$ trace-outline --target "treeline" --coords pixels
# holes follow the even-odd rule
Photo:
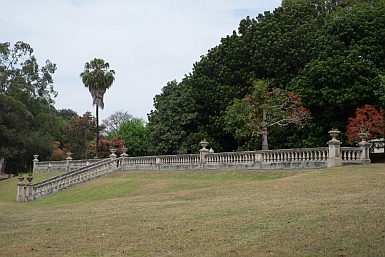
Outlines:
[[[327,132],[334,127],[345,132],[349,117],[360,120],[355,109],[370,105],[365,110],[372,108],[385,109],[385,1],[365,1],[361,0],[327,1],[283,0],[282,6],[253,18],[248,17],[242,20],[237,31],[222,39],[220,44],[211,49],[194,64],[191,73],[187,74],[181,82],[170,81],[154,99],[154,109],[148,115],[148,123],[133,117],[128,112],[118,111],[102,122],[98,149],[100,158],[108,157],[110,146],[119,149],[125,144],[130,156],[197,153],[200,140],[207,140],[215,151],[254,150],[261,149],[263,137],[258,133],[269,133],[269,149],[324,146],[329,139]],[[62,160],[70,150],[74,159],[93,158],[95,154],[96,121],[90,112],[79,115],[70,109],[56,110],[53,103],[57,93],[53,88],[53,75],[57,66],[47,60],[44,66],[39,66],[31,48],[27,43],[17,42],[13,47],[8,43],[0,43],[0,172],[14,173],[27,172],[31,169],[33,154],[39,154],[39,160]],[[352,136],[341,138],[344,144],[351,142]],[[276,121],[267,125],[268,120]]]
[[[12,47],[10,43],[0,43],[0,174],[6,173],[13,174],[31,172],[33,155],[38,154],[41,161],[66,159],[68,151],[72,153],[72,157],[76,159],[95,158],[96,119],[88,111],[80,116],[74,111],[70,109],[57,110],[54,106],[54,98],[58,95],[53,86],[53,75],[56,70],[56,65],[47,60],[44,66],[39,65],[30,45],[22,41],[16,42]],[[98,145],[99,157],[104,158],[110,155],[109,147],[118,148],[118,154],[126,141],[131,146],[128,152],[131,156],[144,154],[143,147],[147,148],[144,122],[123,111],[117,111],[104,121],[100,129],[101,133]]]
[[[149,121],[148,126],[150,147],[149,151],[153,154],[171,154],[197,152],[199,140],[206,139],[216,151],[253,150],[261,148],[261,137],[253,133],[253,129],[245,125],[245,118],[231,117],[234,122],[229,122],[228,110],[234,103],[254,92],[254,85],[260,81],[265,81],[271,89],[277,88],[301,96],[302,106],[311,112],[312,120],[305,126],[272,127],[269,131],[269,148],[283,148],[324,146],[329,139],[327,132],[334,127],[344,132],[349,118],[354,116],[356,108],[369,104],[377,108],[384,108],[383,95],[384,85],[381,81],[385,71],[385,8],[384,1],[356,1],[352,0],[340,1],[324,1],[284,0],[281,7],[276,8],[273,12],[266,12],[252,19],[248,17],[241,21],[237,32],[222,39],[219,45],[211,49],[193,66],[193,70],[180,82],[170,81],[154,99],[154,109],[148,116]]]

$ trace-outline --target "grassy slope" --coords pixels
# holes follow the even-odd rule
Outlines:
[[[385,256],[385,204],[385,164],[366,166],[351,166],[339,168],[314,170],[268,171],[172,171],[152,172],[134,171],[120,172],[79,185],[42,199],[26,203],[15,202],[17,178],[0,181],[0,256]],[[39,174],[37,180],[45,179],[49,174]]]

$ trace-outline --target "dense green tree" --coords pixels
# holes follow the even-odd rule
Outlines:
[[[317,48],[317,54],[299,73],[291,83],[292,90],[299,93],[303,97],[305,106],[310,109],[313,115],[315,129],[310,128],[307,132],[308,140],[312,145],[321,144],[327,140],[327,131],[332,127],[341,129],[345,128],[348,118],[353,116],[356,107],[368,104],[376,106],[380,105],[379,98],[375,93],[379,91],[380,87],[379,75],[385,66],[385,48],[383,42],[385,42],[385,9],[353,9],[349,14],[329,22],[317,33],[317,39],[314,43],[314,47]]]
[[[147,128],[141,119],[132,119],[126,121],[121,124],[119,129],[118,134],[122,139],[124,141],[124,145],[128,148],[127,154],[131,156],[143,156],[148,154],[148,144],[149,146]]]
[[[28,146],[32,143],[31,138],[32,131],[30,129],[31,124],[33,117],[24,104],[5,94],[0,94],[0,157],[0,174],[4,173],[7,167],[7,173],[15,173],[13,174],[24,171],[15,169],[21,168],[16,165],[19,161],[19,157],[25,154]]]
[[[384,5],[384,1],[346,0],[341,1],[301,0],[285,0],[282,5],[273,11],[260,14],[254,19],[246,18],[241,21],[237,31],[222,39],[220,44],[214,47],[195,64],[191,73],[186,76],[180,84],[187,88],[194,106],[188,113],[195,113],[189,120],[188,130],[168,122],[170,116],[157,114],[163,105],[155,105],[153,124],[158,124],[153,135],[165,135],[161,141],[159,136],[150,136],[150,142],[163,150],[158,152],[174,153],[175,144],[186,144],[185,150],[194,145],[194,139],[204,136],[214,147],[216,151],[230,151],[242,147],[249,147],[252,137],[236,129],[225,129],[223,125],[226,108],[234,103],[234,99],[241,99],[253,91],[253,81],[260,79],[268,79],[279,89],[297,93],[302,97],[304,106],[311,111],[314,122],[301,131],[294,128],[276,129],[280,132],[275,135],[276,147],[309,147],[323,145],[329,139],[327,132],[331,127],[344,128],[348,117],[353,114],[356,107],[367,103],[377,106],[381,103],[378,98],[385,91],[380,88],[380,75],[384,70]],[[170,91],[154,101],[166,99],[183,99]],[[184,109],[184,101],[173,101],[174,105],[179,105],[179,109]],[[233,118],[230,123],[234,125],[245,117]],[[165,138],[169,133],[173,135],[169,144]],[[236,108],[240,109],[242,105],[238,102]]]
[[[61,138],[60,131],[62,125],[61,121],[56,115],[56,111],[53,105],[57,92],[54,91],[52,75],[56,69],[56,65],[47,60],[44,66],[40,67],[35,56],[33,54],[33,48],[28,44],[20,41],[15,43],[11,48],[11,43],[0,43],[0,94],[9,96],[16,100],[22,102],[32,117],[29,121],[28,125],[24,129],[24,134],[29,137],[22,149],[18,149],[19,153],[17,160],[13,163],[7,162],[8,167],[7,170],[13,172],[27,172],[30,167],[33,154],[39,154],[40,159],[46,159],[50,158],[53,146],[52,141]],[[14,147],[21,147],[16,142]],[[18,114],[9,114],[17,117]],[[0,160],[5,158],[0,155]],[[9,126],[5,123],[4,126]]]
[[[63,120],[67,121],[71,119],[72,117],[76,117],[79,116],[76,111],[75,111],[71,109],[60,109],[59,111],[58,109],[58,114]]]
[[[149,122],[147,126],[149,135],[149,153],[154,155],[167,154],[177,154],[194,152],[198,150],[198,142],[204,138],[198,138],[191,133],[197,131],[196,125],[193,124],[197,116],[196,107],[191,88],[186,84],[182,82],[170,81],[166,86],[162,88],[162,93],[154,97],[154,105],[155,109],[148,116]]]
[[[285,89],[290,80],[310,61],[314,53],[314,49],[311,43],[318,29],[324,25],[326,15],[323,11],[321,4],[303,3],[289,8],[278,7],[273,13],[267,12],[261,14],[255,19],[246,18],[241,21],[238,30],[231,35],[221,40],[221,44],[209,50],[208,54],[202,57],[200,61],[194,64],[193,71],[186,79],[191,86],[199,115],[196,121],[200,133],[210,135],[212,144],[216,145],[217,151],[230,151],[236,149],[239,142],[223,129],[222,120],[226,109],[234,100],[243,98],[253,90],[252,82],[256,79],[271,79],[279,87]]]
[[[101,59],[94,58],[94,59],[86,63],[84,67],[84,71],[80,75],[80,76],[85,87],[88,87],[92,97],[94,107],[96,104],[96,145],[98,145],[99,133],[99,118],[98,111],[99,107],[104,110],[104,103],[103,98],[105,93],[108,88],[110,88],[115,79],[115,71],[110,68],[109,63]],[[98,148],[96,148],[96,158],[98,158]]]
[[[53,82],[52,75],[56,69],[56,65],[47,60],[45,66],[39,67],[36,57],[34,56],[32,47],[28,44],[21,41],[17,41],[12,49],[10,43],[0,43],[0,93],[5,93],[11,96],[14,91],[22,91],[27,93],[32,97],[47,104],[52,104],[53,100],[52,98],[57,96],[57,92],[53,88]]]

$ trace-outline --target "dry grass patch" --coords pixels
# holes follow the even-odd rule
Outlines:
[[[25,203],[16,203],[16,179],[0,181],[0,247],[2,256],[385,256],[384,198],[385,165],[369,165],[316,170],[274,171],[170,171],[159,172],[135,171],[120,172],[85,183],[36,201]]]

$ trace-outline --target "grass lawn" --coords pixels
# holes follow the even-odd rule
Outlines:
[[[192,256],[385,256],[385,164],[373,164],[368,166],[349,166],[327,169],[297,170],[189,171],[132,171],[118,172],[68,189],[35,201],[24,203],[16,202],[17,177],[0,181],[0,256]],[[36,174],[34,182],[56,174]]]

